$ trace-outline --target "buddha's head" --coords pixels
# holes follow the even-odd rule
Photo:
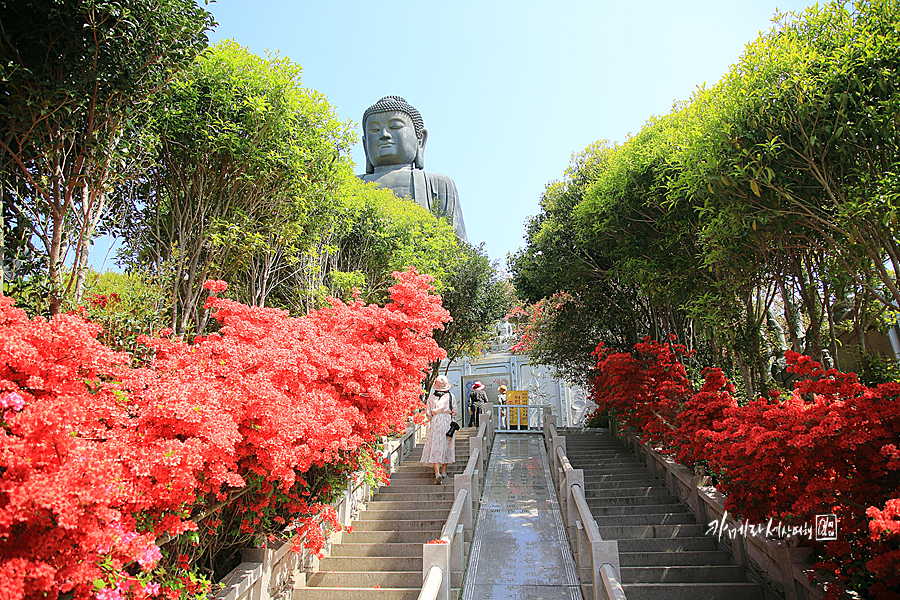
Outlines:
[[[424,153],[427,135],[421,115],[416,109],[399,96],[386,96],[367,109],[363,114],[362,123],[364,138],[364,150],[366,158],[366,173],[372,174],[377,166],[406,165],[412,164],[419,169],[424,169]]]

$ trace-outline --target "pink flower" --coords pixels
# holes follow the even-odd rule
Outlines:
[[[13,392],[0,399],[0,407],[5,408],[10,408],[16,411],[21,411],[24,406],[24,400],[22,396],[15,392]]]
[[[160,550],[156,544],[152,543],[138,554],[137,561],[145,571],[151,568],[162,558]]]
[[[97,600],[124,600],[122,595],[116,590],[108,587],[105,587],[96,592],[96,596]]]

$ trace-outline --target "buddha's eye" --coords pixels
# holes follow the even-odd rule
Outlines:
[[[391,129],[397,130],[402,128],[406,126],[406,124],[404,121],[397,119],[391,121],[390,125]]]

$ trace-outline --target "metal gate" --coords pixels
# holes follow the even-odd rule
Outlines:
[[[527,404],[523,405],[493,404],[492,406],[495,432],[538,432],[543,430],[545,410],[548,414],[551,408],[550,404]]]

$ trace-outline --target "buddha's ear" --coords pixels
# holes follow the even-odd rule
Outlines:
[[[427,141],[428,134],[427,130],[423,128],[422,132],[418,139],[418,148],[416,157],[415,162],[415,167],[418,169],[424,169],[424,156],[425,148]]]

